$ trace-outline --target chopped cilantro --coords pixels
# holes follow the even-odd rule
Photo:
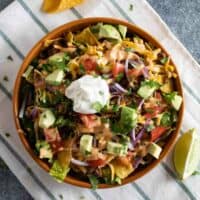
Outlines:
[[[129,6],[129,10],[132,11],[133,9],[133,4],[130,4]]]
[[[92,175],[88,175],[89,180],[92,186],[92,189],[95,190],[98,188],[99,181],[96,176]]]
[[[96,110],[98,112],[100,112],[103,107],[101,103],[97,101],[98,102],[93,103],[92,108]]]
[[[149,86],[151,88],[159,88],[160,86],[160,84],[159,83],[152,80],[146,80],[142,82],[141,85],[142,86]]]
[[[105,124],[108,123],[109,123],[110,119],[109,121],[109,118],[102,117],[101,120],[101,122]]]
[[[159,61],[163,64],[166,64],[169,58],[168,57],[164,57]]]
[[[85,74],[85,69],[82,63],[81,65],[80,63],[79,68],[81,74]]]
[[[7,60],[13,61],[13,59],[11,55],[8,55],[7,58]]]
[[[8,82],[9,80],[8,76],[6,74],[3,78],[4,81]]]
[[[119,106],[115,104],[115,105],[112,106],[112,111],[114,112],[118,112],[120,108]]]
[[[124,49],[126,52],[132,52],[133,50],[133,48],[127,47]]]
[[[151,132],[155,127],[153,124],[149,124],[146,130],[148,131],[146,132]]]
[[[167,102],[169,103],[174,99],[177,94],[177,92],[170,92],[172,93],[164,94],[163,95],[164,97]]]
[[[124,74],[122,73],[120,73],[116,76],[115,80],[118,82],[120,82],[124,76]]]
[[[167,112],[165,112],[162,116],[161,121],[161,125],[166,126],[171,126],[173,122],[171,118],[171,113]]]

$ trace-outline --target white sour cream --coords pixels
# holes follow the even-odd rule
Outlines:
[[[73,110],[76,112],[86,114],[93,114],[98,112],[94,109],[94,104],[98,102],[101,106],[105,106],[108,103],[110,95],[109,93],[109,89],[108,85],[106,81],[100,77],[95,77],[90,75],[86,75],[72,82],[68,88],[66,88],[65,93],[66,97],[73,100]]]

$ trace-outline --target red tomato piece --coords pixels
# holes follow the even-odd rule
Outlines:
[[[88,160],[87,163],[92,167],[97,167],[102,166],[106,164],[106,161],[102,159],[98,158],[100,159],[94,160]]]
[[[48,143],[49,142],[61,141],[61,138],[57,128],[45,128],[44,131],[45,139]]]
[[[121,73],[123,73],[125,69],[124,65],[120,63],[116,63],[112,70],[112,74],[114,78]]]
[[[151,108],[152,112],[151,113],[147,113],[144,115],[146,119],[151,119],[155,117],[164,110],[164,108],[159,106],[155,106]]]
[[[80,117],[84,125],[88,128],[92,128],[97,124],[96,115],[90,114],[81,114]]]
[[[163,134],[165,133],[165,132],[168,128],[167,127],[159,126],[155,128],[151,131],[151,142],[155,141],[157,139]]]
[[[88,58],[83,61],[83,65],[86,71],[91,71],[96,69],[97,65],[97,63],[93,60],[89,58]]]
[[[142,69],[129,69],[128,71],[128,75],[131,76],[137,77],[142,75],[143,74]]]

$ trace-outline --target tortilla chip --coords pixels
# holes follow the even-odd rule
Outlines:
[[[81,32],[75,36],[75,41],[81,43],[86,43],[90,45],[98,45],[98,43],[99,43],[97,39],[92,32],[91,32],[89,27],[87,28],[86,28]]]
[[[134,169],[131,163],[127,166],[124,165],[120,163],[115,160],[113,162],[112,160],[112,165],[114,168],[115,173],[119,178],[123,179],[130,175],[134,170]]]
[[[82,3],[85,0],[45,0],[43,1],[42,10],[45,12],[50,13],[57,12],[67,9],[71,8]]]

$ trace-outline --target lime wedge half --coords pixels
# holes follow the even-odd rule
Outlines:
[[[190,176],[197,168],[200,158],[200,138],[197,133],[195,129],[191,129],[189,130],[181,136],[175,146],[174,155],[174,165],[176,170],[178,174],[181,179],[184,179]]]

